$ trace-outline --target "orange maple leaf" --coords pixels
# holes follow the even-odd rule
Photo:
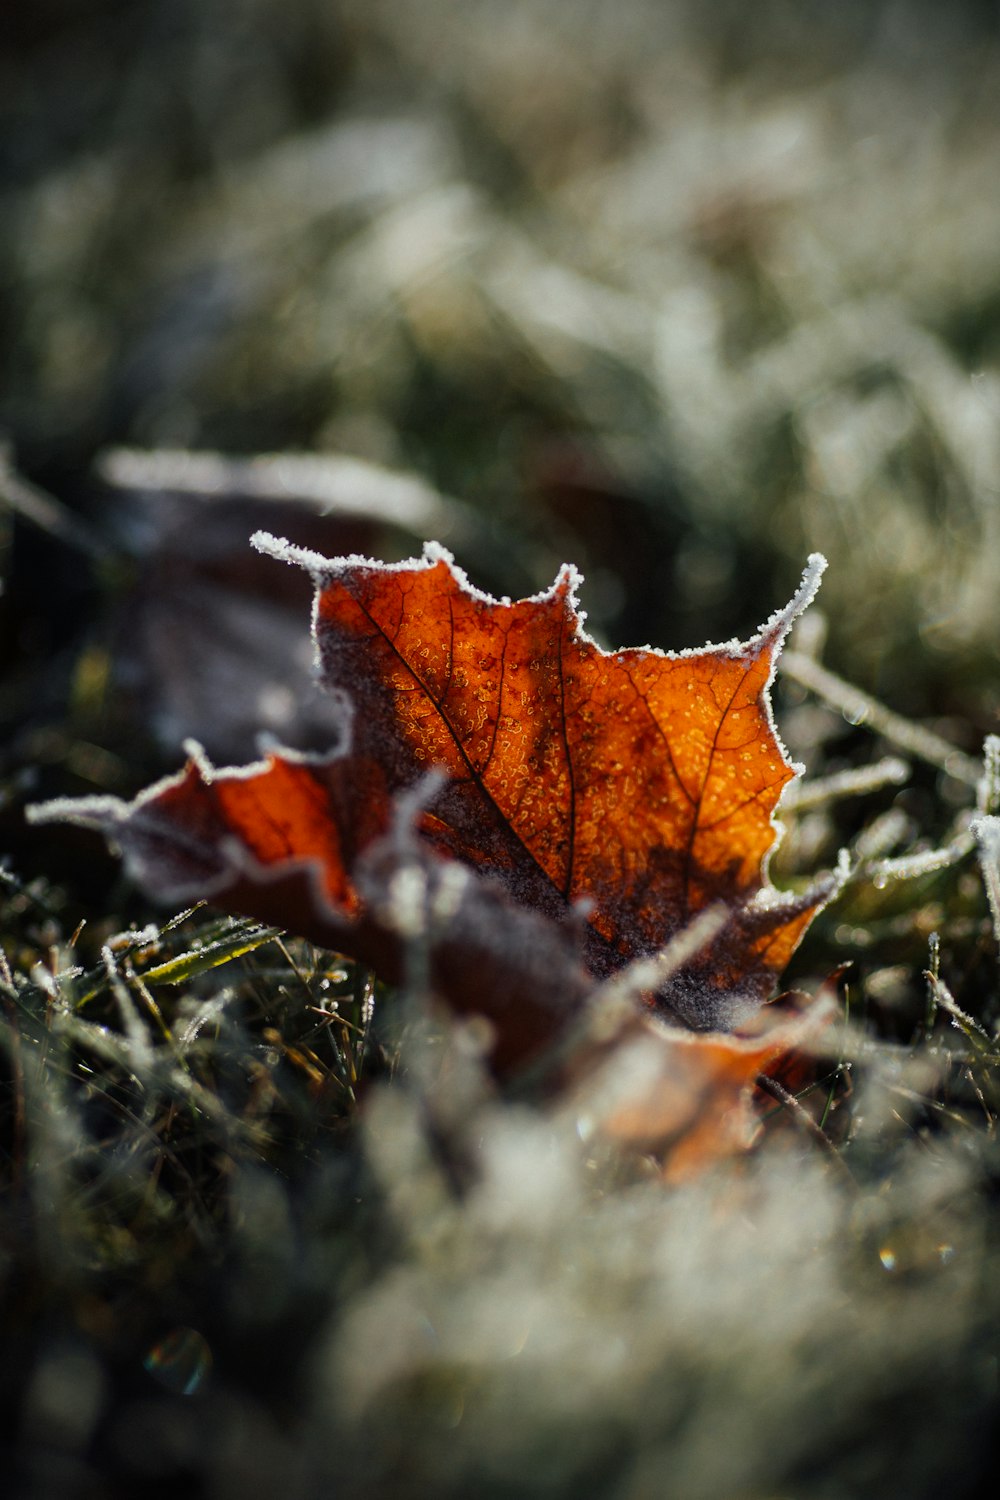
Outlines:
[[[704,906],[722,900],[734,914],[719,942],[657,998],[696,1027],[731,1024],[767,998],[816,908],[818,893],[780,898],[766,878],[767,858],[777,836],[772,814],[793,770],[774,731],[768,696],[777,652],[793,620],[814,595],[824,563],[814,556],[794,599],[749,641],[672,655],[647,648],[606,653],[584,634],[576,602],[577,570],[564,566],[550,591],[522,602],[497,601],[473,589],[442,547],[427,545],[422,563],[388,567],[355,559],[336,564],[258,535],[257,545],[310,569],[316,586],[315,630],[325,682],[349,690],[354,706],[352,750],[384,767],[392,790],[412,785],[421,768],[441,766],[449,779],[419,826],[436,851],[498,876],[518,903],[560,918],[573,906],[586,911],[584,957],[590,971],[600,976],[661,947]]]
[[[772,817],[782,789],[794,773],[772,725],[768,691],[782,639],[815,590],[824,562],[812,557],[796,596],[750,640],[674,654],[646,648],[606,653],[585,634],[575,600],[578,574],[565,566],[550,591],[523,601],[495,600],[475,590],[441,547],[428,543],[422,560],[389,566],[354,557],[332,561],[258,534],[258,548],[309,570],[316,586],[314,625],[322,679],[344,706],[344,741],[323,758],[273,750],[262,764],[216,772],[195,752],[185,771],[126,804],[106,797],[50,806],[42,812],[99,825],[121,846],[140,883],[167,900],[196,896],[273,921],[367,961],[388,980],[404,978],[419,946],[431,984],[455,1009],[485,1013],[498,1030],[494,1065],[514,1067],[552,1039],[596,980],[659,950],[705,907],[721,904],[728,915],[720,931],[657,991],[655,1006],[699,1029],[732,1027],[766,1000],[811,917],[833,888],[829,879],[798,895],[779,894],[767,879],[767,858],[778,834]]]

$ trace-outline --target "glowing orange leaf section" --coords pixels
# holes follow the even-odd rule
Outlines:
[[[353,700],[353,752],[383,766],[390,790],[410,786],[423,770],[440,767],[449,778],[420,825],[436,850],[499,876],[516,900],[557,916],[573,905],[586,912],[588,965],[599,975],[660,947],[701,908],[721,900],[734,910],[734,924],[711,957],[710,987],[749,985],[758,1004],[791,954],[817,903],[778,899],[766,880],[766,859],[777,834],[771,818],[782,789],[794,773],[774,732],[767,695],[776,654],[791,622],[813,593],[822,563],[813,561],[796,598],[752,640],[675,656],[646,648],[604,653],[583,631],[575,600],[576,570],[564,567],[551,590],[530,600],[496,601],[474,590],[443,549],[429,544],[422,562],[388,566],[355,559],[333,562],[259,539],[312,570],[317,588],[315,623],[324,680]]]

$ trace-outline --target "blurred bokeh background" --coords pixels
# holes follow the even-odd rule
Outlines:
[[[831,663],[911,716],[953,716],[970,749],[996,723],[1000,474],[1000,51],[995,3],[684,0],[293,0],[14,0],[0,64],[0,423],[22,472],[101,528],[94,460],[108,445],[344,453],[414,473],[467,506],[472,522],[452,544],[480,582],[515,593],[540,586],[566,557],[583,566],[591,625],[607,643],[685,646],[750,630],[786,597],[810,548],[831,558],[823,595]],[[60,576],[40,569],[29,541],[5,606],[21,654],[60,645],[89,604],[79,559]]]

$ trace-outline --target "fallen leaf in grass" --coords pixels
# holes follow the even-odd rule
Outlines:
[[[121,847],[138,882],[167,901],[201,896],[363,959],[385,978],[434,988],[456,1011],[484,1013],[495,1026],[495,1064],[515,1067],[550,1043],[594,983],[662,947],[708,905],[722,905],[727,920],[697,954],[665,979],[653,1001],[663,1013],[702,1029],[734,1026],[767,999],[809,920],[834,886],[829,879],[798,895],[779,894],[766,878],[767,858],[777,836],[772,814],[793,770],[773,729],[768,692],[778,651],[790,624],[814,593],[824,563],[813,557],[794,599],[749,640],[674,655],[647,648],[605,653],[585,634],[576,604],[577,574],[564,567],[550,591],[523,601],[495,600],[475,590],[441,547],[428,543],[421,560],[390,566],[355,557],[334,560],[258,535],[259,549],[307,569],[315,584],[314,629],[322,679],[341,711],[342,741],[325,757],[279,752],[241,770],[214,771],[197,752],[182,773],[126,804],[108,797],[49,806],[40,813],[99,825]]]
[[[818,895],[780,896],[766,879],[766,860],[777,835],[771,815],[792,772],[772,725],[768,694],[777,652],[792,621],[813,595],[824,564],[813,557],[796,597],[750,641],[671,655],[648,649],[604,652],[584,634],[575,599],[578,575],[565,567],[549,592],[517,603],[492,600],[471,587],[442,548],[427,546],[422,563],[388,567],[355,559],[334,563],[263,537],[257,544],[310,570],[316,587],[315,630],[324,682],[349,694],[353,714],[351,755],[383,768],[390,793],[411,785],[424,767],[443,767],[448,782],[420,821],[421,834],[436,851],[496,876],[518,903],[563,920],[571,907],[585,911],[584,958],[591,972],[604,976],[638,955],[657,951],[704,906],[722,900],[734,915],[715,943],[661,992],[660,1002],[694,1026],[730,1025],[769,995],[817,904]]]

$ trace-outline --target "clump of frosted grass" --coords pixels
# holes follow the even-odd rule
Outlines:
[[[777,1140],[756,1156],[668,1190],[655,1175],[589,1153],[570,1122],[482,1099],[450,1146],[475,1164],[471,1180],[457,1193],[426,1125],[426,1102],[388,1088],[372,1099],[364,1128],[367,1157],[397,1234],[400,1253],[345,1301],[318,1347],[312,1423],[332,1429],[347,1494],[488,1494],[716,1497],[784,1493],[823,1497],[863,1484],[883,1495],[928,1496],[975,1461],[980,1439],[971,1416],[988,1397],[986,1257],[969,1193],[972,1159],[952,1147],[899,1153],[898,1170],[879,1186],[847,1185],[797,1140]]]

